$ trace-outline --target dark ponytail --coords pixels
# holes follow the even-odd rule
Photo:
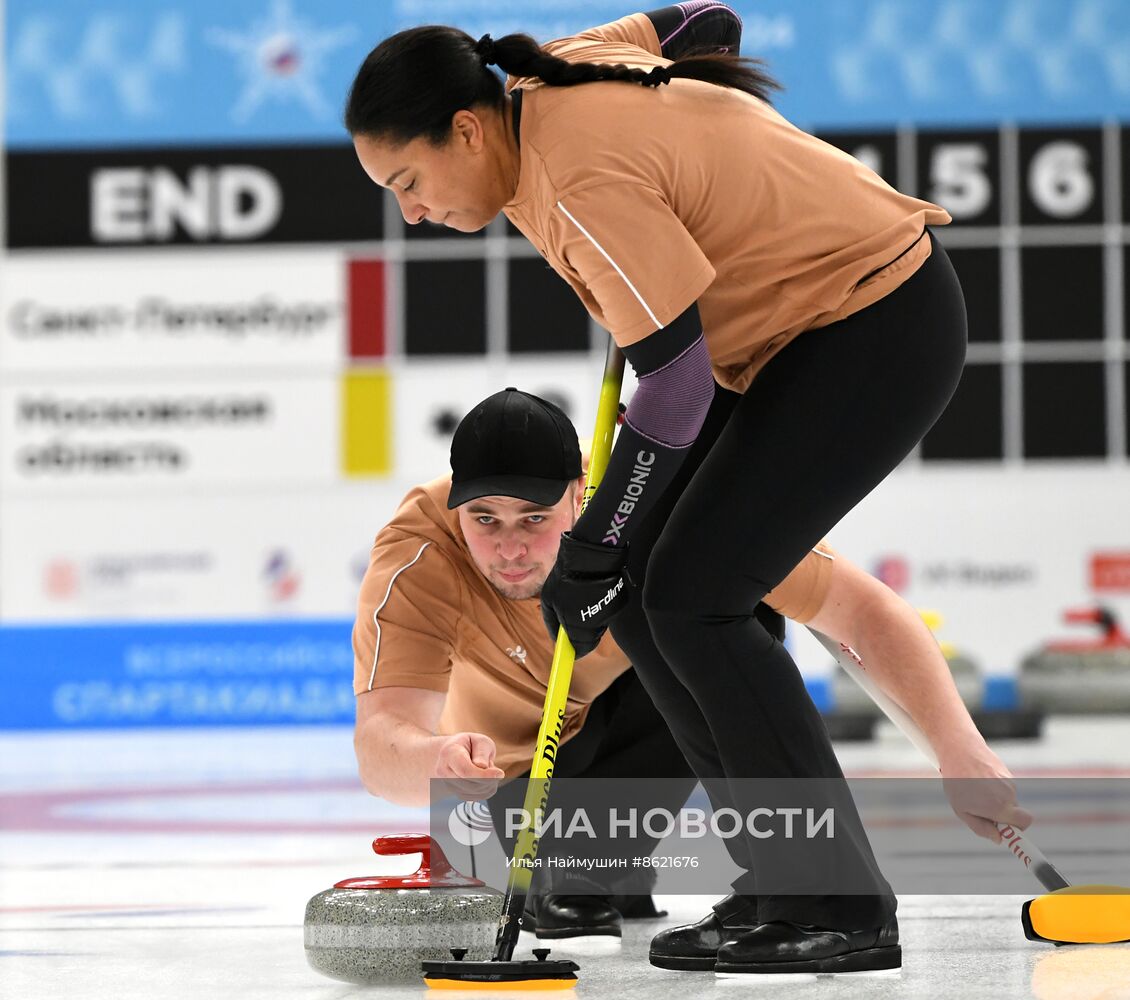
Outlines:
[[[668,66],[645,70],[618,64],[572,63],[547,53],[529,34],[510,34],[493,41],[488,34],[477,41],[456,27],[426,26],[404,30],[387,38],[369,53],[354,79],[347,100],[343,123],[351,135],[382,136],[403,144],[421,135],[438,146],[450,136],[452,118],[457,111],[483,105],[502,108],[505,97],[503,83],[487,64],[493,64],[514,77],[534,77],[551,86],[568,86],[604,80],[631,82],[654,87],[678,78],[693,79],[743,91],[765,101],[781,86],[762,70],[762,62],[727,54],[692,54]]]
[[[489,43],[493,56],[492,61],[508,74],[517,77],[535,77],[552,86],[567,86],[605,80],[633,82],[648,86],[658,86],[678,78],[698,80],[743,91],[768,103],[771,91],[781,89],[779,84],[761,69],[762,62],[728,54],[690,54],[668,66],[656,67],[649,71],[618,64],[578,63],[570,62],[545,52],[532,37],[524,34],[511,34],[492,42],[487,35],[479,42],[480,46]]]

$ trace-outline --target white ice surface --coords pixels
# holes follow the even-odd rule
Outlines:
[[[426,813],[389,806],[364,794],[355,779],[349,730],[338,728],[103,734],[26,734],[0,737],[0,998],[113,1000],[232,997],[240,1000],[425,995],[424,988],[379,989],[354,987],[324,979],[307,966],[301,945],[305,900],[341,878],[380,870],[369,844],[375,834],[426,829]],[[662,927],[699,918],[715,897],[670,896],[659,900],[671,916],[658,922],[629,922],[617,954],[582,956],[577,997],[648,997],[677,990],[688,995],[861,998],[1023,997],[1130,1000],[1130,945],[1054,948],[1027,942],[1019,928],[1019,896],[902,896],[899,913],[905,967],[899,977],[764,983],[715,979],[711,974],[665,972],[646,964],[647,941]],[[1041,742],[996,745],[1015,773],[1130,770],[1130,719],[1051,719]],[[922,765],[896,732],[884,728],[874,743],[837,747],[848,774],[913,772]]]

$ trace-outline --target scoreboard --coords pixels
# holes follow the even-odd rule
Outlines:
[[[952,404],[919,449],[921,460],[997,460],[1084,459],[1123,462],[1127,455],[1130,340],[1125,291],[1130,273],[1126,249],[1130,225],[1130,126],[1111,122],[1086,127],[915,129],[816,132],[821,138],[861,159],[894,187],[946,207],[954,221],[935,232],[954,262],[967,300],[970,343],[966,371]]]
[[[548,374],[547,354],[567,361],[602,355],[604,339],[569,288],[503,217],[480,233],[462,235],[438,226],[406,226],[393,199],[367,183],[348,146],[12,150],[7,155],[8,245],[49,284],[60,265],[42,251],[80,250],[96,256],[104,287],[115,264],[132,267],[118,252],[162,245],[290,246],[307,253],[324,244],[328,269],[336,272],[347,259],[349,297],[337,307],[351,329],[345,357],[324,357],[325,365],[391,364],[408,380],[421,360],[429,363],[428,385],[437,385],[435,365],[452,366],[452,381],[472,395],[454,393],[441,412],[403,413],[400,455],[444,459],[450,425],[477,398],[462,363],[487,360],[495,371],[525,362]],[[921,128],[816,131],[820,137],[854,155],[899,190],[943,205],[954,221],[936,232],[960,276],[968,309],[970,342],[965,373],[952,403],[910,461],[1018,463],[1045,460],[1079,460],[1124,465],[1130,436],[1130,334],[1125,291],[1130,275],[1126,246],[1130,227],[1130,124],[1104,122],[1089,126]],[[35,339],[18,325],[27,304],[17,300],[7,314],[6,365],[42,370],[76,362],[75,345],[56,337]],[[75,315],[90,313],[97,290],[68,285]],[[129,348],[122,335],[118,352],[104,336],[98,363],[109,365]],[[217,261],[200,247],[193,258],[214,285]],[[574,392],[561,391],[574,417],[582,416]],[[290,280],[256,294],[292,294]],[[228,218],[216,208],[236,184]],[[332,279],[317,294],[333,297]],[[55,206],[45,225],[41,205]],[[418,471],[397,461],[402,476]],[[211,219],[220,229],[196,230]],[[173,346],[157,355],[173,361]],[[189,279],[180,264],[169,272]]]

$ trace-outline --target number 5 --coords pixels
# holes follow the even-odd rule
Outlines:
[[[956,220],[979,216],[988,206],[992,197],[991,183],[984,170],[988,155],[984,147],[976,144],[942,144],[934,149],[931,167],[932,188],[930,198],[946,208]]]

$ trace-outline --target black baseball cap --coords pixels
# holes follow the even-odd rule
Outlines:
[[[576,431],[565,413],[551,402],[509,386],[482,401],[465,416],[455,431],[450,452],[452,480],[447,507],[451,509],[482,496],[509,496],[552,507],[561,499],[568,485],[582,475],[581,455]]]

